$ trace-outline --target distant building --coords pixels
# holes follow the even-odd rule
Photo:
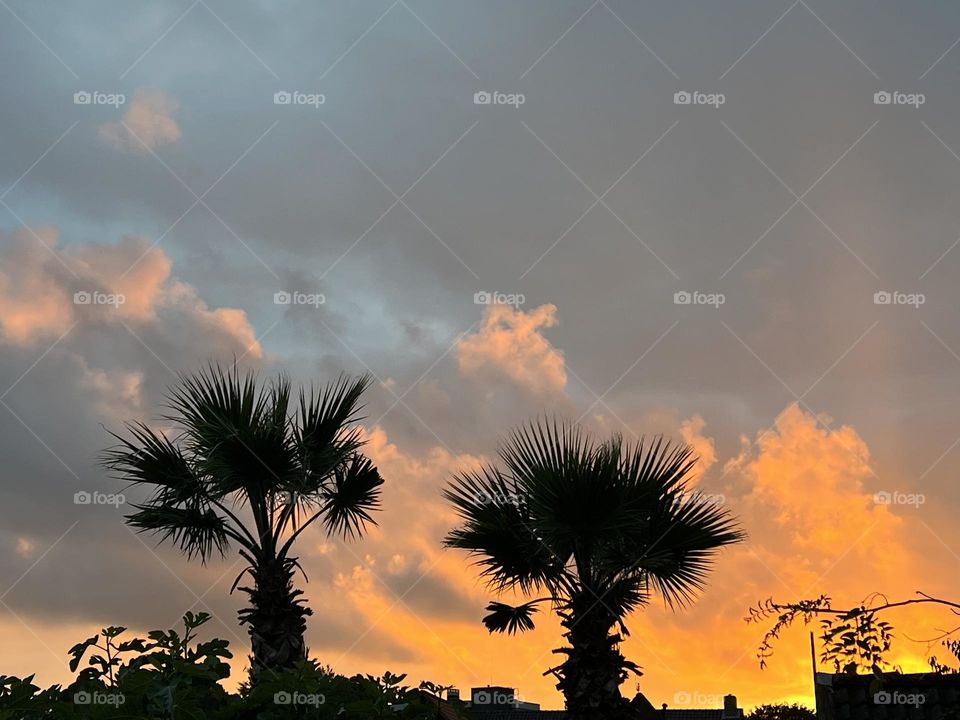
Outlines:
[[[520,700],[516,689],[505,686],[488,686],[471,689],[470,700],[461,704],[470,709],[470,713],[475,720],[565,720],[567,713],[563,710],[541,710],[538,704]],[[638,720],[741,720],[744,716],[743,710],[738,707],[736,697],[732,695],[724,696],[724,707],[715,709],[669,708],[665,703],[659,709],[655,708],[643,694],[639,693],[631,702]],[[453,690],[448,693],[449,701],[455,705],[461,702],[460,690]]]
[[[471,698],[469,706],[473,714],[479,718],[487,718],[486,713],[499,713],[503,711],[526,713],[540,710],[539,704],[527,702],[520,700],[516,689],[503,686],[487,686],[471,689]]]
[[[882,673],[878,676],[872,675],[814,673],[817,720],[960,720],[960,675]]]
[[[646,720],[740,720],[745,716],[742,709],[738,707],[736,695],[728,694],[723,697],[723,707],[718,709],[670,708],[665,702],[658,711],[651,706],[649,710],[641,705],[651,705],[642,694],[638,693],[633,702],[640,710],[640,717]]]

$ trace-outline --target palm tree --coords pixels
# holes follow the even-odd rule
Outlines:
[[[121,443],[104,453],[103,465],[120,478],[152,489],[150,497],[125,519],[136,530],[154,533],[205,564],[214,554],[225,558],[233,542],[246,566],[232,585],[231,593],[246,574],[253,583],[239,588],[249,596],[249,604],[239,612],[240,623],[247,626],[252,646],[251,679],[266,669],[285,669],[306,658],[306,617],[312,613],[293,583],[299,560],[292,553],[297,539],[314,523],[320,520],[328,533],[349,539],[362,534],[380,504],[381,478],[375,466],[360,452],[363,442],[356,423],[360,397],[370,383],[370,377],[341,378],[319,391],[301,389],[294,408],[289,380],[282,376],[262,385],[255,375],[212,365],[193,376],[180,375],[180,383],[168,393],[164,420],[176,429],[166,434],[139,422],[127,424],[129,439],[112,433]]]
[[[455,477],[444,493],[462,522],[445,537],[445,546],[469,551],[490,587],[498,594],[515,591],[523,596],[542,595],[518,606],[492,601],[483,622],[490,632],[513,633],[534,629],[533,617],[541,603],[549,603],[559,617],[568,646],[554,651],[565,656],[563,663],[543,673],[556,675],[570,717],[576,720],[603,720],[630,717],[630,710],[618,688],[631,672],[640,674],[638,666],[621,655],[619,644],[628,633],[625,620],[632,611],[646,605],[656,592],[671,608],[687,605],[704,586],[715,550],[745,538],[728,511],[700,494],[688,491],[689,475],[696,461],[689,446],[675,446],[659,437],[651,443],[626,444],[619,435],[599,443],[575,425],[554,423],[538,422],[514,431],[499,452],[502,467],[489,466]]]

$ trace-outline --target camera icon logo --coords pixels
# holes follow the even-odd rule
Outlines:
[[[79,305],[87,305],[91,304],[92,300],[92,296],[90,292],[86,291],[79,291],[74,294],[73,299],[74,304]]]
[[[892,100],[892,96],[890,92],[886,91],[879,91],[874,94],[874,103],[877,105],[887,105],[891,104]]]
[[[892,697],[890,692],[886,691],[879,691],[874,694],[873,700],[875,704],[882,705],[890,705],[892,701]]]
[[[679,105],[689,105],[692,101],[692,97],[690,93],[686,91],[679,91],[674,94],[674,104]]]
[[[490,93],[485,91],[477,91],[473,97],[473,101],[475,105],[489,105],[492,101],[492,97]]]
[[[292,103],[292,96],[290,92],[286,91],[279,91],[275,93],[274,92],[273,101],[275,105],[288,105]]]
[[[892,502],[892,497],[890,492],[884,491],[879,492],[875,493],[873,499],[875,504],[880,505],[890,505]]]
[[[292,702],[292,697],[290,693],[285,691],[279,691],[274,694],[274,704],[283,705],[290,705]]]
[[[491,292],[485,291],[479,291],[474,294],[474,303],[478,305],[488,305],[493,303],[493,296]]]
[[[290,305],[292,301],[292,297],[291,293],[284,291],[279,291],[274,294],[273,300],[275,305]]]
[[[92,700],[90,693],[86,691],[81,691],[74,694],[73,698],[73,702],[78,705],[87,705],[91,704]]]
[[[892,294],[887,291],[879,291],[874,294],[873,300],[875,305],[888,305],[892,303]]]
[[[92,500],[92,494],[86,491],[80,491],[74,494],[74,504],[79,505],[87,505],[91,504]]]
[[[692,300],[692,296],[690,292],[686,291],[678,291],[673,295],[674,304],[679,305],[687,305],[691,304]]]
[[[90,92],[86,91],[79,91],[74,93],[73,98],[74,104],[79,105],[87,105],[91,104],[92,100],[92,96]]]

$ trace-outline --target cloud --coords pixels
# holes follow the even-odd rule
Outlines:
[[[681,423],[679,430],[681,436],[685,442],[693,447],[695,455],[699,458],[696,469],[700,475],[705,475],[716,462],[716,451],[714,439],[702,434],[706,424],[704,419],[697,414]]]
[[[592,400],[570,371],[604,396],[607,430],[640,429],[651,407],[671,410],[660,430],[693,443],[702,457],[698,483],[725,495],[751,533],[751,545],[723,556],[705,602],[665,626],[633,639],[654,699],[667,701],[690,680],[681,652],[711,639],[709,658],[744,662],[719,688],[776,694],[781,686],[809,693],[806,633],[777,657],[773,675],[758,675],[742,619],[744,605],[767,595],[802,589],[827,570],[825,585],[858,598],[866,580],[857,566],[903,572],[902,558],[870,549],[906,535],[906,552],[921,563],[918,538],[929,532],[903,508],[876,509],[863,498],[896,482],[873,477],[914,478],[947,450],[959,432],[953,395],[960,387],[952,354],[958,252],[948,251],[958,211],[950,196],[958,166],[936,139],[906,120],[881,123],[828,174],[811,204],[837,236],[804,211],[789,214],[743,258],[744,249],[781,215],[783,187],[721,127],[682,124],[658,141],[676,117],[669,74],[612,64],[632,38],[585,32],[535,69],[542,102],[527,105],[526,121],[570,169],[599,192],[632,167],[606,198],[616,217],[601,207],[578,219],[592,197],[535,138],[512,123],[482,122],[435,165],[408,197],[417,218],[401,207],[377,220],[393,198],[310,114],[270,104],[275,81],[229,34],[183,22],[136,67],[136,76],[176,97],[183,110],[140,100],[114,113],[101,143],[73,132],[36,162],[73,120],[87,121],[98,109],[64,107],[71,79],[56,63],[32,63],[10,80],[13,102],[0,106],[4,187],[18,186],[4,200],[25,217],[49,207],[68,238],[116,239],[123,232],[172,226],[192,201],[162,167],[109,149],[146,153],[119,118],[159,152],[179,149],[162,141],[190,135],[189,179],[219,178],[277,118],[282,124],[236,164],[209,200],[219,216],[286,280],[281,263],[319,273],[346,252],[321,289],[349,322],[339,325],[307,307],[291,307],[268,341],[290,375],[308,380],[361,367],[328,332],[327,324],[381,377],[392,377],[397,396],[373,388],[370,408],[399,457],[389,471],[382,537],[363,542],[380,569],[429,567],[446,520],[436,487],[464,453],[492,453],[497,433],[546,409],[558,390],[573,395],[575,418]],[[56,254],[81,276],[82,284],[38,245],[43,271],[21,274],[0,237],[0,392],[5,392],[74,321],[79,323],[4,399],[86,483],[104,482],[89,463],[119,419],[155,416],[168,367],[189,371],[208,358],[241,355],[252,342],[252,324],[240,310],[284,287],[229,238],[212,214],[192,211],[163,241],[166,252],[143,260],[124,289],[97,246],[82,270],[76,244]],[[344,96],[327,122],[392,189],[407,188],[471,125],[471,81],[441,48],[411,57],[424,29],[415,23],[390,28],[358,61],[337,68],[345,85],[378,90]],[[792,185],[818,178],[876,119],[859,64],[809,17],[789,48],[762,42],[730,77],[740,94],[806,99],[802,113],[730,103],[732,129]],[[8,481],[0,491],[7,530],[36,542],[36,559],[77,517],[56,503],[76,483],[51,454],[0,405]],[[309,89],[311,58],[372,22],[362,4],[298,7],[301,21],[292,28],[270,3],[255,3],[229,18],[238,36],[257,38],[257,51],[295,87]],[[462,368],[458,351],[433,364],[477,317],[464,263],[494,285],[558,303],[562,325],[533,330],[543,352],[530,352],[509,326],[509,352],[497,353],[492,333],[469,335]],[[30,25],[63,28],[64,57],[88,67],[112,68],[117,50],[101,37],[155,38],[177,14],[103,13],[30,4]],[[474,31],[449,40],[473,67],[494,41],[500,67],[527,69],[531,42],[545,48],[575,20],[563,3],[545,14],[516,3],[508,25],[479,9],[469,10]],[[136,542],[124,529],[109,538],[85,519],[15,592],[18,612],[46,603],[51,619],[64,612],[63,575],[46,569],[72,541],[97,553],[68,558],[91,574],[117,559],[116,545]],[[783,405],[781,387],[728,329],[799,393],[829,368],[808,403],[831,409],[871,452],[865,462],[843,449],[855,439],[785,419],[761,443],[757,433]],[[444,641],[512,677],[518,656],[556,639],[487,638],[475,622],[460,628],[441,618]],[[706,67],[717,58],[735,58],[765,26],[763,18],[716,12],[721,24],[697,35],[694,53],[667,62]],[[146,571],[126,574],[151,605],[116,602],[102,610],[108,623],[193,600],[137,542]],[[737,264],[724,284],[724,319],[670,303],[675,283],[650,251],[692,283]],[[913,313],[872,306],[874,279],[835,237],[891,284],[925,275],[923,320],[943,341],[931,336]],[[951,541],[953,450],[924,482],[931,497],[922,519]],[[895,11],[878,10],[873,51],[909,65],[913,60]],[[686,47],[691,27],[666,3],[659,12],[643,14],[666,47]],[[945,48],[960,8],[912,15],[914,34]],[[17,24],[0,24],[0,55],[10,64],[43,50]],[[128,296],[114,314],[72,305],[72,292],[93,286]],[[520,689],[553,707],[559,700],[533,654]],[[19,654],[33,638],[15,621],[1,629],[28,639],[11,645],[9,668],[29,672],[40,663]],[[453,553],[436,568],[468,590],[476,573]],[[833,570],[831,545],[844,530],[867,535]],[[90,577],[72,576],[83,616],[94,610]],[[123,589],[126,563],[96,576],[101,590]],[[676,677],[660,670],[657,657],[676,648]],[[324,565],[312,557],[310,592],[320,592]],[[806,475],[821,450],[834,466]],[[453,15],[438,8],[434,21],[454,32]],[[882,322],[847,356],[846,350],[882,314]],[[426,237],[420,216],[456,254]],[[435,675],[460,675],[461,666],[451,658]],[[333,592],[323,615],[342,621]],[[353,639],[352,614],[339,630],[349,646]],[[858,522],[832,519],[831,501]],[[213,577],[185,574],[201,592]],[[329,624],[318,613],[311,630],[319,636]],[[427,630],[417,623],[408,640],[421,643]],[[821,521],[831,534],[806,536]],[[949,73],[931,73],[932,82],[950,83]],[[16,578],[30,562],[0,572]],[[939,94],[955,110],[960,95]],[[88,630],[63,628],[71,641]],[[824,486],[803,496],[808,479]],[[757,445],[738,447],[741,432]]]
[[[770,596],[782,602],[828,594],[837,605],[858,603],[874,590],[886,593],[891,599],[907,597],[920,587],[939,592],[935,560],[920,561],[927,553],[909,510],[874,504],[873,495],[878,483],[866,442],[851,425],[833,426],[828,417],[815,417],[792,404],[780,413],[773,428],[757,433],[752,443],[745,437],[740,451],[725,463],[722,479],[731,488],[724,501],[750,535],[745,543],[721,552],[698,603],[676,614],[655,603],[634,617],[624,653],[645,666],[645,693],[670,700],[678,691],[718,694],[735,691],[742,704],[749,705],[788,697],[810,703],[809,629],[800,624],[787,630],[775,646],[775,655],[760,676],[755,652],[762,636],[772,623],[757,625],[743,622],[749,607]],[[895,660],[906,668],[922,669],[928,648],[900,637],[895,646]],[[921,636],[937,626],[938,613],[920,611],[897,616],[895,626]],[[681,425],[681,434],[696,445],[703,445],[702,424],[694,417]],[[684,649],[705,639],[710,638],[711,652],[692,658]],[[932,552],[944,562],[944,548]]]
[[[830,429],[828,417],[816,418],[793,404],[787,407],[779,416],[772,431],[759,435],[754,449],[746,448],[726,465],[725,472],[739,473],[750,485],[750,492],[743,499],[757,524],[763,522],[780,546],[805,555],[805,567],[826,569],[840,552],[848,550],[875,572],[896,558],[905,563],[902,522],[887,506],[875,504],[868,486],[876,479],[867,445],[853,427],[845,425]]]
[[[179,108],[179,102],[173,97],[158,90],[147,90],[141,89],[136,92],[123,117],[122,121],[105,123],[99,126],[98,135],[101,141],[119,150],[141,153],[145,153],[158,147],[176,142],[180,137],[181,131],[173,115]]]
[[[56,244],[57,234],[56,228],[46,227],[30,231],[35,237],[28,237],[28,231],[22,229],[16,232],[7,246],[0,254],[0,338],[20,344],[28,344],[41,337],[48,335],[59,335],[67,330],[71,323],[71,314],[63,311],[71,301],[67,289],[63,287],[64,271],[49,264],[43,254],[42,245],[50,246]]]
[[[528,312],[505,305],[495,304],[486,307],[480,330],[461,339],[455,349],[460,371],[466,376],[482,380],[492,378],[505,379],[536,395],[549,395],[563,392],[567,380],[563,353],[543,337],[542,330],[557,326],[556,307],[550,304],[540,306]]]
[[[671,702],[679,691],[721,695],[734,691],[746,705],[788,698],[809,702],[809,651],[806,631],[798,626],[786,634],[778,646],[774,663],[759,676],[755,653],[765,627],[743,623],[748,608],[763,598],[794,599],[827,592],[839,602],[855,602],[878,588],[898,597],[908,595],[928,577],[915,561],[919,551],[906,517],[872,501],[875,482],[869,448],[851,425],[824,427],[827,418],[817,418],[792,405],[782,411],[774,427],[745,442],[735,456],[723,462],[701,416],[673,420],[673,433],[693,445],[702,458],[701,475],[720,466],[724,472],[710,484],[721,484],[726,503],[751,535],[747,543],[720,553],[699,602],[676,613],[655,602],[628,621],[633,634],[624,643],[625,654],[645,667],[642,688],[648,697]],[[481,462],[483,457],[456,456],[439,447],[414,456],[390,441],[381,427],[368,432],[368,450],[387,479],[383,526],[363,542],[363,560],[338,576],[340,591],[362,607],[369,623],[391,617],[390,635],[400,644],[435,643],[431,658],[417,658],[414,668],[446,667],[454,683],[477,682],[471,674],[493,663],[531,698],[551,697],[553,683],[540,677],[550,650],[562,641],[554,620],[544,614],[534,633],[522,639],[487,637],[478,621],[490,596],[464,554],[437,551],[439,539],[454,520],[437,495],[449,474]],[[898,659],[913,668],[921,661],[924,649],[901,644]],[[685,649],[700,644],[709,637],[711,652],[692,657]],[[928,627],[931,616],[914,616],[912,627]],[[470,648],[453,664],[450,653],[453,648]]]
[[[108,325],[139,327],[160,327],[167,323],[184,323],[211,337],[222,336],[232,338],[240,354],[261,358],[262,350],[244,311],[233,308],[210,308],[190,285],[171,277],[172,263],[162,250],[140,238],[126,237],[116,244],[86,243],[58,249],[58,231],[50,226],[36,231],[22,228],[13,233],[4,249],[0,250],[0,341],[25,346],[56,339],[76,324],[87,329]]]

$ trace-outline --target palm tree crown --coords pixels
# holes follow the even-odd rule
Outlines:
[[[234,583],[235,588],[245,573],[251,575],[253,586],[240,588],[250,596],[250,606],[240,611],[241,622],[249,626],[253,646],[252,675],[266,668],[286,668],[307,656],[303,636],[309,611],[291,581],[298,562],[291,552],[298,537],[318,519],[329,533],[351,538],[362,534],[379,504],[382,479],[370,460],[360,453],[363,442],[357,425],[360,398],[371,378],[341,378],[319,391],[301,389],[297,401],[292,403],[290,382],[283,375],[268,384],[260,384],[254,374],[212,365],[194,376],[180,376],[180,384],[169,392],[165,421],[175,429],[166,434],[139,422],[126,425],[130,437],[115,436],[120,444],[104,453],[103,464],[121,478],[152,489],[150,497],[125,519],[133,528],[154,533],[204,563],[215,555],[225,556],[233,542],[247,566]]]
[[[626,717],[618,689],[628,672],[639,669],[620,654],[618,644],[627,631],[625,617],[657,595],[674,608],[687,605],[704,586],[716,550],[745,537],[725,508],[687,487],[696,460],[689,446],[675,446],[661,438],[629,445],[619,435],[600,443],[575,425],[543,421],[517,429],[500,450],[500,464],[457,476],[444,492],[462,521],[445,539],[446,546],[469,551],[494,591],[544,595],[518,606],[492,601],[484,621],[490,631],[513,633],[532,629],[539,603],[550,603],[561,618],[570,647],[557,650],[568,658],[553,670],[574,718]]]

